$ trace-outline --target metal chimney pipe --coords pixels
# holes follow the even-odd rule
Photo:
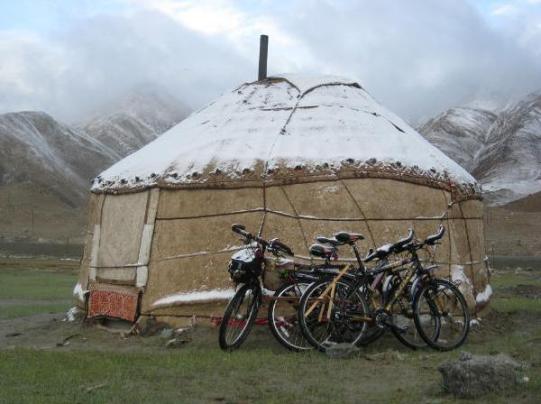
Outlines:
[[[267,69],[268,47],[268,35],[260,35],[260,45],[259,62],[258,81],[264,80],[267,76]]]

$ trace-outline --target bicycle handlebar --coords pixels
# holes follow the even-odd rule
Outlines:
[[[406,249],[412,249],[417,250],[422,248],[428,245],[432,246],[436,244],[440,244],[437,242],[442,239],[445,233],[445,228],[441,223],[436,234],[430,235],[424,240],[421,242],[415,240],[411,242],[406,245]]]
[[[255,236],[245,230],[245,226],[241,224],[235,224],[233,225],[232,226],[232,231],[244,237],[248,242],[253,240],[260,244],[264,247],[266,248],[268,246],[268,242],[265,240],[257,236]]]
[[[269,244],[269,248],[277,250],[279,250],[285,254],[293,256],[294,254],[290,247],[281,242],[276,238],[271,240]]]
[[[436,244],[439,240],[443,238],[443,236],[445,233],[445,228],[441,223],[439,227],[437,233],[432,235],[428,236],[423,243],[424,244],[428,245],[432,245]]]

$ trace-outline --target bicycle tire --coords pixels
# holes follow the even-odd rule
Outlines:
[[[307,289],[301,298],[300,302],[298,315],[302,333],[309,343],[317,349],[324,352],[330,344],[343,342],[352,344],[356,344],[363,336],[366,329],[366,322],[361,322],[362,326],[355,325],[342,321],[338,322],[332,315],[330,320],[324,322],[317,319],[321,308],[316,308],[309,314],[310,319],[304,314],[309,310],[308,306],[312,299],[317,298],[317,292],[322,293],[332,280],[323,280],[314,283]],[[360,309],[362,315],[367,315],[368,311],[368,307],[362,294],[357,289],[352,296],[355,298],[356,310]],[[333,303],[333,310],[340,310],[345,312],[344,308],[346,304],[351,304],[351,300],[340,299],[335,296]],[[350,283],[340,279],[336,284],[339,290],[337,295],[343,295],[353,287]],[[315,326],[319,325],[325,328],[323,336],[316,336]],[[344,336],[344,331],[351,331],[353,336],[348,335]],[[327,308],[323,306],[323,311]]]
[[[238,290],[228,304],[221,322],[219,332],[219,344],[221,349],[227,351],[232,351],[239,348],[248,336],[254,324],[259,309],[261,296],[260,286],[256,285],[245,284]],[[239,314],[243,301],[251,294],[252,297],[246,308],[246,314]],[[242,327],[241,331],[234,337],[232,341],[228,338],[233,330],[238,327],[238,321]]]
[[[309,283],[300,282],[298,283],[286,284],[280,287],[274,294],[274,298],[269,305],[268,312],[268,324],[272,333],[279,343],[289,350],[299,352],[313,349],[313,347],[306,339],[301,331],[298,319],[298,307],[302,293],[309,287]],[[293,299],[297,299],[296,303],[289,301],[279,299],[279,298],[290,297]],[[277,307],[283,307],[280,311]]]
[[[357,346],[366,346],[374,342],[382,337],[385,333],[387,329],[378,327],[374,322],[367,325],[365,332],[362,338],[357,342]],[[367,294],[365,289],[361,289],[365,294],[365,299],[372,314],[380,305],[380,304],[373,305],[374,301],[371,299],[382,300],[381,296],[372,297],[368,294]]]
[[[462,345],[465,341],[469,333],[470,319],[469,310],[463,295],[457,287],[449,281],[442,279],[432,279],[417,292],[414,298],[413,307],[415,323],[421,336],[428,345],[434,349],[441,351],[448,351],[456,348]],[[436,339],[431,338],[424,329],[420,311],[423,303],[422,299],[425,299],[427,304],[437,311],[440,323],[440,329]],[[455,326],[460,328],[457,338],[450,340],[451,329]],[[462,319],[458,318],[462,315]],[[432,296],[431,294],[438,293]]]
[[[413,307],[413,302],[408,292],[404,292],[406,293],[396,299],[391,308],[392,320],[393,324],[406,329],[404,332],[391,327],[391,331],[396,338],[405,346],[414,350],[421,348],[426,348],[428,344],[425,341],[418,329],[415,319]],[[439,318],[436,311],[431,306],[430,311],[430,322],[432,325],[431,339],[437,339],[439,333],[440,325]],[[422,321],[426,323],[426,319]]]

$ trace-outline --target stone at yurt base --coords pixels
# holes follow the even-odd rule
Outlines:
[[[297,257],[309,259],[308,248],[315,236],[345,230],[363,233],[367,239],[358,245],[362,251],[398,239],[412,226],[419,238],[433,233],[442,222],[448,230],[433,259],[441,264],[440,274],[460,284],[472,309],[477,304],[484,304],[490,297],[484,247],[483,208],[477,183],[465,170],[430,144],[404,121],[380,105],[355,81],[332,76],[316,77],[285,75],[245,84],[219,98],[183,121],[151,143],[112,166],[94,180],[90,202],[88,232],[79,280],[74,292],[82,308],[90,285],[101,284],[140,290],[139,314],[179,324],[189,321],[192,315],[209,316],[221,313],[224,305],[234,292],[226,270],[229,257],[242,244],[230,230],[232,223],[241,223],[253,231],[260,229],[264,238],[278,237],[293,248]],[[343,248],[344,259],[351,253]]]

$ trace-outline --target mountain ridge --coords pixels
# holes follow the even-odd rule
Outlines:
[[[418,130],[425,138],[468,170],[482,185],[489,203],[499,205],[518,199],[541,190],[541,92],[534,92],[519,100],[508,104],[507,106],[496,112],[472,108],[455,107],[448,110],[423,124]]]
[[[92,178],[117,161],[153,140],[170,127],[175,125],[189,113],[188,108],[174,98],[167,95],[150,94],[146,91],[135,96],[129,96],[110,106],[106,113],[87,120],[81,124],[69,125],[59,121],[44,111],[19,111],[0,114],[0,216],[4,217],[0,231],[0,243],[49,241],[70,239],[80,242],[84,230],[85,212]]]

